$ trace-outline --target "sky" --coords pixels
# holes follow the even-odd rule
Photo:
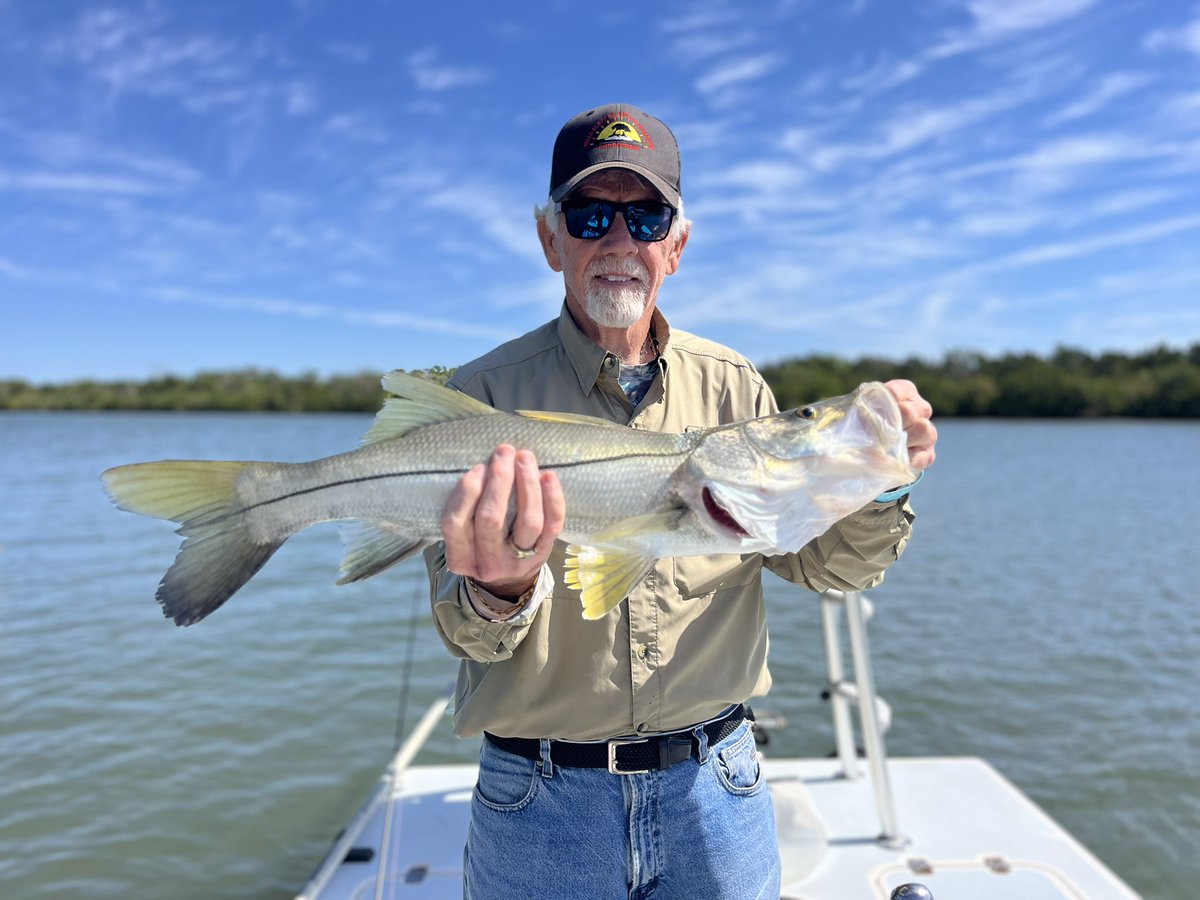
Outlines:
[[[949,352],[1137,351],[1200,341],[1200,3],[1165,0],[888,0],[608,3],[419,3],[406,0],[0,1],[0,377],[42,382],[128,378],[253,367],[290,374],[454,367],[558,315],[564,290],[537,243],[532,208],[546,199],[552,141],[566,119],[599,103],[630,102],[668,122],[681,144],[684,209],[694,224],[679,272],[667,279],[658,301],[673,326],[727,343],[760,365],[809,354],[939,359]]]

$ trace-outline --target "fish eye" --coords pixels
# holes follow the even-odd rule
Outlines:
[[[796,410],[796,415],[801,418],[807,419],[811,419],[815,417],[816,413],[813,407],[804,407]]]

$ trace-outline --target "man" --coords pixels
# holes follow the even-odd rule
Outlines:
[[[757,554],[661,560],[624,602],[598,621],[583,621],[578,596],[562,584],[564,499],[555,474],[539,472],[533,454],[502,444],[489,461],[464,475],[442,514],[444,544],[427,552],[435,620],[444,643],[462,660],[455,700],[455,728],[463,736],[485,733],[465,858],[465,895],[473,898],[546,897],[778,898],[780,871],[772,810],[743,703],[770,688],[761,567],[813,589],[859,589],[875,585],[909,538],[912,516],[902,488],[843,520],[795,554],[767,559]],[[656,304],[663,281],[678,269],[690,228],[681,210],[679,150],[667,125],[633,106],[613,105],[587,111],[564,125],[554,146],[549,202],[536,213],[538,234],[549,266],[563,275],[566,297],[559,318],[456,370],[451,385],[502,410],[537,409],[589,414],[633,427],[676,433],[769,414],[777,408],[768,386],[747,359],[717,344],[670,328]],[[929,406],[908,381],[889,384],[900,403],[914,468],[932,464],[936,438]]]

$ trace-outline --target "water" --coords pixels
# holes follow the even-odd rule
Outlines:
[[[115,511],[96,478],[110,464],[169,457],[304,459],[349,449],[370,423],[363,415],[0,414],[0,897],[285,898],[298,889],[374,784],[395,743],[408,647],[413,651],[406,726],[452,681],[455,667],[431,629],[420,565],[409,565],[359,585],[333,587],[341,548],[331,525],[294,537],[230,605],[196,627],[180,630],[161,618],[151,597],[178,544],[171,525]],[[1200,631],[1193,608],[1200,568],[1194,544],[1200,426],[1194,423],[949,421],[941,424],[940,461],[918,488],[917,536],[874,599],[878,611],[871,628],[877,683],[896,711],[888,745],[894,754],[985,756],[1147,898],[1192,898],[1200,881]],[[817,606],[812,596],[769,576],[775,691],[758,706],[783,714],[791,725],[773,735],[773,754],[821,756],[833,748],[828,712],[818,699],[823,664]],[[470,761],[476,747],[440,732],[429,745],[424,761]]]

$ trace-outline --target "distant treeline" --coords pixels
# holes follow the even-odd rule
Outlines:
[[[870,358],[851,361],[825,356],[798,357],[761,368],[783,409],[846,392],[863,381],[906,378],[917,383],[940,417],[975,416],[1024,417],[1200,417],[1200,342],[1186,351],[1161,347],[1135,355],[1108,353],[1097,356],[1063,347],[1047,358],[1024,353],[993,357],[967,352],[950,353],[940,362]],[[375,412],[384,398],[377,371],[321,378],[311,372],[294,378],[251,369],[183,377],[167,375],[140,381],[81,381],[52,385],[34,385],[18,380],[0,381],[0,410],[221,410],[311,412],[324,411]],[[412,373],[444,383],[453,371],[439,366]]]
[[[377,412],[386,394],[380,384],[381,373],[374,371],[320,378],[314,372],[291,377],[253,369],[225,372],[207,372],[188,377],[165,375],[139,381],[106,381],[84,380],[52,385],[32,385],[23,381],[0,381],[0,409],[25,410],[77,410],[100,411],[125,410],[194,411],[367,412]],[[440,366],[411,373],[444,384],[453,372]]]
[[[1076,349],[1060,348],[1047,358],[1029,354],[1009,354],[993,358],[970,352],[950,353],[938,364],[912,359],[898,362],[870,357],[853,362],[818,356],[790,360],[761,368],[783,409],[796,406],[817,398],[845,392],[863,381],[905,378],[916,383],[939,417],[978,416],[1015,417],[1200,417],[1200,342],[1183,351],[1160,347],[1135,355],[1108,352],[1097,357]]]

